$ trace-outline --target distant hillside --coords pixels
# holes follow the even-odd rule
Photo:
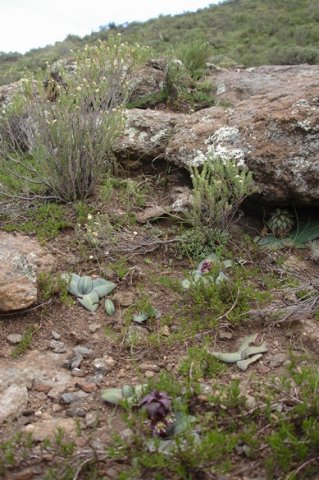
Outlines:
[[[122,33],[124,40],[131,42],[135,41],[151,46],[157,52],[178,51],[181,45],[203,40],[208,42],[210,50],[212,62],[227,66],[242,64],[249,66],[265,64],[293,64],[306,63],[315,64],[319,63],[319,0],[226,0],[222,4],[212,5],[196,12],[172,16],[164,16],[144,22],[135,22],[123,25],[110,24],[97,32],[82,38],[71,34],[62,42],[58,42],[54,45],[39,49],[34,49],[23,55],[15,53],[0,53],[0,84],[9,83],[21,77],[24,68],[43,68],[46,62],[51,63],[62,57],[70,55],[70,49],[80,48],[86,43],[92,43],[99,39],[106,39],[110,34],[118,32]],[[101,24],[105,21],[101,17]]]

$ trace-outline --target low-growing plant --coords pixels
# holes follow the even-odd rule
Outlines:
[[[23,220],[17,221],[13,220],[6,223],[2,228],[8,232],[15,231],[24,232],[30,234],[35,234],[40,241],[47,240],[54,238],[58,235],[61,230],[70,226],[70,222],[67,216],[67,212],[64,207],[55,203],[50,202],[39,205],[35,205],[32,209],[29,209],[23,217]]]
[[[46,301],[54,296],[58,296],[64,304],[69,305],[70,303],[70,298],[68,294],[68,286],[66,282],[62,279],[60,275],[56,275],[46,272],[40,272],[37,279],[38,289],[39,293],[38,294],[40,301]]]
[[[34,326],[28,326],[25,330],[19,343],[16,345],[11,353],[11,357],[13,358],[17,358],[26,352],[31,346],[34,334],[35,334],[36,330]]]

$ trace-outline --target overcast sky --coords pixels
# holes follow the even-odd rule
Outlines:
[[[99,29],[99,26],[113,22],[117,24],[129,21],[141,21],[156,17],[161,14],[173,14],[191,11],[206,7],[210,4],[217,3],[222,0],[85,0],[0,0],[0,52],[17,51],[23,53],[31,49],[45,46],[63,40],[69,33],[83,36]]]

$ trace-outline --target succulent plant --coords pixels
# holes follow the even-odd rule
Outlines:
[[[105,312],[110,316],[114,315],[115,311],[115,307],[113,302],[109,299],[106,299],[105,302]]]
[[[156,423],[164,420],[166,416],[172,412],[171,407],[171,398],[164,392],[160,392],[156,390],[147,395],[140,401],[139,406],[145,409],[147,413],[149,418]]]
[[[184,290],[189,290],[194,283],[201,282],[204,286],[211,282],[218,284],[228,279],[228,277],[221,269],[216,278],[214,278],[211,276],[206,278],[206,274],[210,272],[214,265],[220,265],[224,269],[230,268],[234,266],[234,262],[230,259],[220,262],[216,254],[213,253],[207,257],[198,265],[197,270],[191,271],[191,279],[185,278],[181,283]]]
[[[275,212],[271,217],[268,222],[268,226],[274,236],[280,237],[284,237],[288,235],[291,231],[294,225],[293,217],[288,211],[283,209],[277,208]]]
[[[125,385],[120,388],[111,388],[107,389],[102,392],[102,399],[107,402],[114,405],[118,405],[125,400],[130,403],[134,403],[134,401],[138,400],[143,395],[146,385],[140,384],[142,385],[137,385],[133,386],[129,385]]]
[[[106,295],[112,292],[116,285],[112,282],[100,278],[94,279],[88,276],[80,276],[76,274],[72,273],[71,275],[67,274],[62,277],[68,282],[68,292],[75,296],[79,302],[83,306],[87,309],[93,312],[98,308],[99,304],[99,300]]]

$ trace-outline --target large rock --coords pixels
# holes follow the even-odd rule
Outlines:
[[[54,258],[35,240],[19,234],[14,235],[4,232],[0,232],[0,261],[1,265],[0,274],[0,311],[8,312],[29,307],[37,301],[37,276],[39,272],[50,271],[54,264]]]
[[[231,101],[231,106],[215,106],[190,115],[176,114],[148,110],[144,111],[133,110],[127,112],[127,129],[116,150],[120,157],[125,157],[151,159],[159,156],[181,167],[202,163],[207,154],[218,155],[224,158],[234,158],[241,164],[246,164],[253,173],[260,190],[261,199],[268,202],[280,204],[311,205],[319,205],[319,66],[299,65],[295,66],[269,66],[234,70],[216,69],[209,78],[215,86],[215,95],[222,100],[220,105],[227,99]]]

